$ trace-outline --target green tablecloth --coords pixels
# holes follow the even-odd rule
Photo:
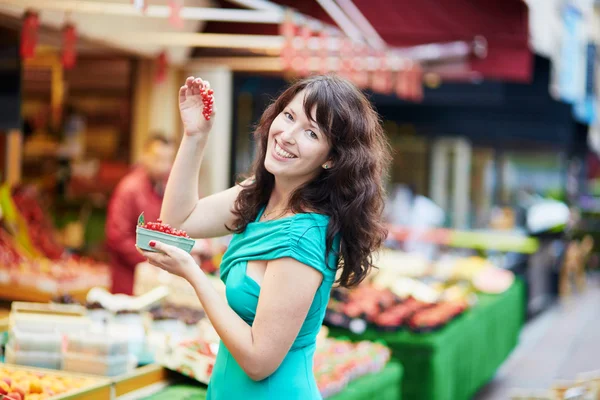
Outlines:
[[[402,397],[406,400],[468,400],[486,383],[492,378],[498,368],[517,344],[520,331],[524,321],[524,307],[525,295],[523,282],[517,280],[511,288],[501,295],[481,295],[476,306],[438,332],[426,334],[415,334],[405,331],[393,333],[383,333],[368,329],[363,335],[353,335],[346,330],[330,329],[331,336],[345,336],[355,340],[383,340],[392,349],[393,358],[400,361],[404,369],[402,384]]]
[[[402,378],[402,369],[401,365],[395,362],[391,362],[380,372],[362,377],[350,383],[344,391],[328,398],[327,400],[395,400],[400,399],[400,382]],[[169,387],[145,399],[146,400],[204,400],[206,397],[206,386],[190,384],[178,384]]]

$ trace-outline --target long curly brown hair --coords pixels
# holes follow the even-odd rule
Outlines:
[[[267,204],[274,186],[274,177],[264,166],[270,125],[299,92],[305,90],[304,111],[312,119],[311,111],[316,105],[316,123],[329,140],[333,165],[330,169],[324,169],[312,180],[297,188],[290,197],[289,206],[292,212],[298,213],[310,211],[330,216],[326,239],[326,248],[331,250],[334,237],[340,235],[340,247],[338,257],[338,266],[342,271],[338,281],[341,286],[350,287],[358,284],[365,278],[373,264],[372,254],[380,247],[387,234],[383,219],[385,196],[384,182],[387,176],[390,159],[390,148],[378,115],[364,94],[346,79],[333,75],[310,77],[296,82],[286,90],[265,110],[254,132],[257,145],[256,157],[250,174],[255,179],[243,188],[235,203],[233,212],[236,218],[231,232],[242,233],[249,223],[255,221],[261,208]]]

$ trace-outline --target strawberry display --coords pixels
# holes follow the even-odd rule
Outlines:
[[[328,338],[320,342],[315,353],[314,359],[313,370],[317,384],[323,398],[329,397],[345,389],[349,382],[369,373],[373,373],[382,370],[391,357],[390,349],[381,344],[365,341],[354,343],[344,340]]]
[[[401,300],[388,289],[380,289],[371,285],[364,284],[354,289],[350,290],[333,289],[324,320],[325,325],[344,328],[359,334],[369,325],[380,331],[391,332],[406,328],[416,332],[424,332],[440,328],[467,309],[469,304],[463,299],[433,303],[422,301],[411,297]],[[359,326],[361,331],[356,331]],[[358,321],[363,325],[358,325]]]
[[[204,105],[203,112],[203,116],[204,116],[206,120],[210,120],[212,112],[213,112],[213,103],[214,99],[213,94],[214,93],[212,89],[203,88],[201,91],[202,100]]]
[[[449,301],[441,302],[432,307],[417,312],[412,316],[408,322],[408,325],[411,330],[418,332],[428,332],[436,330],[442,327],[454,318],[458,316],[468,308],[468,303],[464,300],[455,300]]]
[[[163,221],[159,219],[155,222],[150,222],[139,224],[142,228],[156,231],[180,237],[190,238],[188,234],[183,230],[173,228],[168,224],[161,223]]]
[[[415,313],[431,306],[430,304],[419,301],[411,297],[401,303],[388,308],[380,314],[372,321],[379,330],[389,331],[390,330],[396,330],[405,325],[410,317]]]

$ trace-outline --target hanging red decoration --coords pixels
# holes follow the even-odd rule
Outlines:
[[[395,93],[398,98],[403,99],[407,99],[409,96],[409,79],[410,79],[408,71],[408,67],[404,62],[400,69],[396,72],[395,89]]]
[[[27,11],[24,16],[22,28],[21,32],[20,55],[22,59],[28,59],[34,57],[37,44],[38,37],[39,23],[39,17],[38,13],[31,11]]]
[[[368,50],[367,46],[363,45],[358,45],[354,47],[353,61],[352,74],[352,81],[358,88],[362,89],[366,89],[369,85],[369,75],[367,67]]]
[[[296,54],[294,46],[294,37],[295,37],[297,28],[290,13],[286,13],[286,15],[279,27],[279,32],[284,38],[284,43],[280,55],[282,66],[284,71],[292,70],[292,65],[294,58]]]
[[[339,72],[341,76],[348,79],[352,79],[353,64],[353,43],[351,39],[347,38],[341,40],[340,57],[340,65]]]
[[[392,80],[392,72],[388,64],[388,60],[387,55],[382,51],[378,56],[378,62],[379,64],[377,69],[374,73],[371,83],[372,90],[378,93],[389,94],[392,90],[393,83]]]
[[[170,11],[169,21],[171,25],[172,25],[178,29],[182,29],[184,26],[184,21],[181,17],[181,11],[184,5],[184,0],[168,0],[168,4]]]
[[[420,64],[415,64],[415,68],[414,73],[415,73],[414,84],[414,95],[413,97],[414,101],[421,102],[423,99],[424,94],[423,91],[423,70]]]
[[[168,62],[167,55],[165,51],[163,51],[158,55],[156,63],[156,75],[155,79],[157,83],[161,83],[165,81],[167,72]]]
[[[329,48],[329,43],[330,37],[327,31],[323,29],[319,32],[319,73],[323,74],[327,74],[331,70],[329,62],[329,57],[330,53]]]
[[[311,59],[312,53],[310,49],[310,40],[312,36],[312,30],[307,24],[303,24],[300,29],[300,35],[302,42],[302,52],[300,63],[296,66],[298,73],[302,76],[308,76],[311,71]]]
[[[72,24],[66,24],[62,31],[63,36],[61,60],[62,64],[65,69],[71,69],[75,66],[76,62],[76,52],[77,32],[75,26]]]

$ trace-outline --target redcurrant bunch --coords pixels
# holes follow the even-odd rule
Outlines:
[[[203,112],[203,114],[206,120],[210,120],[210,117],[213,111],[213,103],[214,99],[213,94],[214,93],[212,89],[208,89],[204,88],[201,91],[202,100],[204,105]]]
[[[145,223],[142,227],[146,229],[152,230],[172,235],[181,237],[190,238],[188,234],[184,230],[176,229],[172,228],[169,224],[163,224],[159,218],[156,222],[149,222]]]

